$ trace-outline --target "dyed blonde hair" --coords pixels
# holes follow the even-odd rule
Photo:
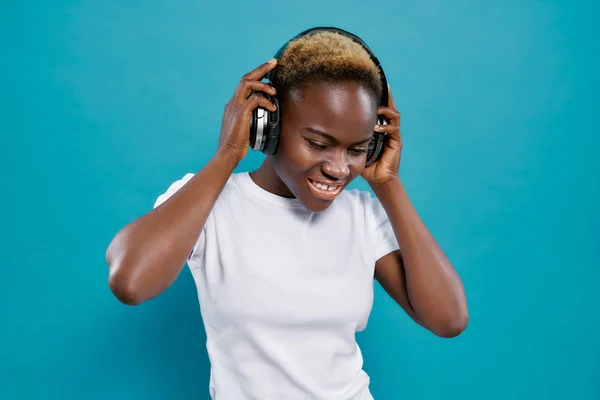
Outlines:
[[[362,46],[351,39],[337,32],[319,31],[301,37],[290,42],[279,58],[273,83],[279,93],[284,95],[293,89],[300,87],[309,82],[326,82],[335,83],[347,81],[354,81],[364,85],[374,93],[378,100],[381,96],[382,87],[379,69],[371,59],[368,53]]]

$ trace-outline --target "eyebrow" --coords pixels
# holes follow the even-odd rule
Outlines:
[[[331,135],[314,128],[309,127],[305,127],[304,130],[311,132],[331,141],[332,142],[337,144],[339,141],[338,139]],[[372,139],[370,137],[366,139],[358,142],[353,143],[352,146],[363,144],[368,142]]]

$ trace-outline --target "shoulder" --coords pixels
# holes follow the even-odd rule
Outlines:
[[[184,175],[177,179],[169,183],[166,191],[159,195],[155,202],[154,207],[155,208],[157,207],[169,198],[191,180],[195,175],[195,173],[185,173]],[[232,185],[236,185],[240,178],[240,173],[235,173],[230,176],[225,186],[224,191],[226,192]]]
[[[374,199],[370,192],[362,190],[356,189],[350,189],[348,190],[344,190],[337,200],[341,200],[341,203],[345,203],[346,206],[355,207],[363,210],[366,208],[370,207]]]
[[[363,217],[366,224],[371,225],[378,225],[386,220],[387,220],[387,214],[381,203],[377,197],[368,191],[354,189],[343,191],[344,195],[339,197],[347,204],[345,206],[359,213]]]
[[[367,191],[363,190],[355,189],[348,189],[343,191],[343,195],[356,202],[364,202],[366,201],[371,197],[371,193]]]

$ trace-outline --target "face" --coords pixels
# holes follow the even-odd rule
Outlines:
[[[328,83],[318,82],[308,84],[299,89],[293,90],[282,102],[281,136],[278,151],[273,157],[272,162],[284,194],[298,198],[306,208],[312,211],[324,211],[349,183],[364,171],[368,144],[373,134],[377,118],[378,101],[369,89],[357,83]]]

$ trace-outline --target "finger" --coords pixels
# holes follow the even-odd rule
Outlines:
[[[397,108],[394,101],[389,83],[387,84],[388,90],[388,104],[392,109],[396,110]]]
[[[238,89],[234,95],[234,102],[241,105],[245,101],[249,98],[253,91],[256,92],[264,92],[273,96],[275,96],[276,92],[275,88],[265,82],[253,80],[242,80],[239,85]]]
[[[272,58],[272,59],[261,65],[255,69],[244,75],[242,79],[253,80],[260,80],[271,70],[276,66],[277,62],[276,58]]]
[[[259,106],[264,108],[272,112],[276,111],[276,106],[268,99],[264,96],[258,93],[254,93],[248,98],[242,107],[241,111],[247,116],[251,116],[254,109]]]
[[[391,140],[387,143],[389,144],[392,142],[398,143],[402,143],[402,136],[399,127],[392,125],[377,125],[375,126],[375,130],[376,132],[385,133]]]
[[[399,127],[395,125],[386,125],[376,124],[374,129],[377,133],[378,132],[393,134],[399,133],[400,131]]]
[[[378,115],[382,115],[388,120],[391,125],[400,125],[400,113],[394,109],[393,109],[389,107],[383,107],[383,106],[378,109]]]

